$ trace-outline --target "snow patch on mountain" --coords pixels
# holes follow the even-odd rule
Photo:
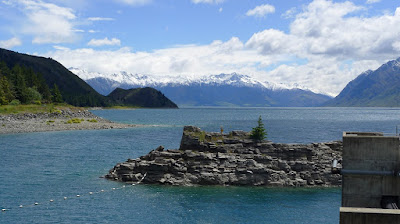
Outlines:
[[[90,72],[86,70],[77,68],[69,68],[69,70],[84,80],[88,80],[98,78],[102,78],[116,82],[112,85],[118,88],[118,85],[127,85],[145,87],[145,86],[154,87],[189,85],[229,85],[239,87],[243,87],[264,88],[275,91],[284,90],[298,89],[321,93],[320,91],[317,91],[307,88],[296,83],[292,84],[274,83],[273,82],[259,81],[247,75],[236,74],[238,73],[211,75],[205,76],[194,78],[196,77],[176,76],[151,76],[140,74],[134,74],[123,71],[111,74],[104,74],[96,72]],[[325,92],[321,94],[328,95]]]

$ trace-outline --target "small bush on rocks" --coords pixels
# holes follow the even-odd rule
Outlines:
[[[65,123],[69,124],[76,123],[81,123],[82,120],[78,118],[73,118],[69,120]]]
[[[16,106],[21,104],[21,102],[19,100],[15,99],[13,100],[9,103],[9,105]]]

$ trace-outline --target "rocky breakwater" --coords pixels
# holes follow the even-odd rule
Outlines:
[[[153,184],[182,185],[186,186],[197,185],[232,185],[255,186],[339,186],[341,182],[341,175],[331,173],[332,160],[335,158],[341,161],[342,143],[338,141],[325,143],[301,144],[287,144],[275,143],[268,141],[256,142],[250,139],[248,132],[238,131],[233,131],[227,134],[205,132],[196,127],[185,126],[179,150],[166,150],[161,146],[146,155],[136,159],[129,159],[125,162],[117,164],[105,177],[114,180],[128,182],[135,182],[143,178],[147,173],[144,183]]]

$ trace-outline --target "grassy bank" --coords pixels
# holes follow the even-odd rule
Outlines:
[[[56,112],[58,111],[67,109],[72,110],[82,110],[82,108],[75,107],[67,104],[47,104],[39,105],[33,104],[30,104],[26,105],[4,105],[0,106],[0,114],[5,114],[3,115],[9,114],[30,113],[49,113]]]
[[[4,105],[0,106],[0,114],[6,115],[7,114],[31,113],[50,113],[68,109],[74,111],[88,109],[121,109],[119,110],[128,109],[137,109],[141,107],[125,106],[115,106],[109,107],[89,108],[75,107],[71,105],[65,104],[45,104],[39,105],[35,104],[21,105],[23,104],[19,105]]]

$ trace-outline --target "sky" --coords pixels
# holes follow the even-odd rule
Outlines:
[[[400,0],[353,0],[349,1],[329,0],[51,0],[0,0],[0,47],[19,52],[54,58],[68,68],[73,67],[106,74],[110,74],[124,71],[157,77],[162,76],[178,76],[192,78],[223,73],[237,73],[250,76],[260,81],[302,86],[318,92],[336,96],[352,80],[367,69],[375,70],[382,64],[400,57]]]

